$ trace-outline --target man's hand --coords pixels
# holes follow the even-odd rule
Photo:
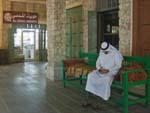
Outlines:
[[[99,72],[102,74],[105,74],[109,72],[109,70],[107,69],[101,68],[100,70],[99,68]]]

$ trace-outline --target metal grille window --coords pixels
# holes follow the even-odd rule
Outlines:
[[[98,36],[97,40],[98,40],[97,46],[97,50],[99,51],[100,45],[102,41],[106,41],[110,43],[114,46],[119,49],[119,19],[118,15],[119,9],[119,0],[97,0],[97,8],[98,14],[97,12],[98,16],[97,20],[98,24],[97,22],[98,28]]]
[[[119,4],[119,0],[97,0],[97,10],[99,11],[103,11],[107,10],[114,9],[118,8]]]

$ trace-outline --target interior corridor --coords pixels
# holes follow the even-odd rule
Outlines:
[[[10,65],[0,66],[0,113],[121,113],[121,109],[111,102],[112,101],[105,102],[99,99],[95,99],[94,101],[98,103],[100,107],[100,109],[98,110],[94,110],[90,108],[85,109],[81,107],[82,100],[83,100],[85,96],[83,92],[68,87],[64,89],[61,82],[52,82],[46,79],[46,64],[44,63],[29,62],[25,63],[21,63],[15,64]],[[130,111],[132,112],[134,108],[134,113],[149,113],[150,108],[145,108],[144,106],[140,105],[136,106],[133,106]]]

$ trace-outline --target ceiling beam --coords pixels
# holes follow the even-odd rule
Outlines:
[[[48,0],[10,0],[11,2],[15,2],[28,3],[35,3],[42,4],[46,4],[46,1]]]

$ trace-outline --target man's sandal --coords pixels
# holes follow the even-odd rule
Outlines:
[[[89,107],[90,105],[91,107],[91,104],[86,102],[87,103],[82,103],[82,107],[85,108]]]

